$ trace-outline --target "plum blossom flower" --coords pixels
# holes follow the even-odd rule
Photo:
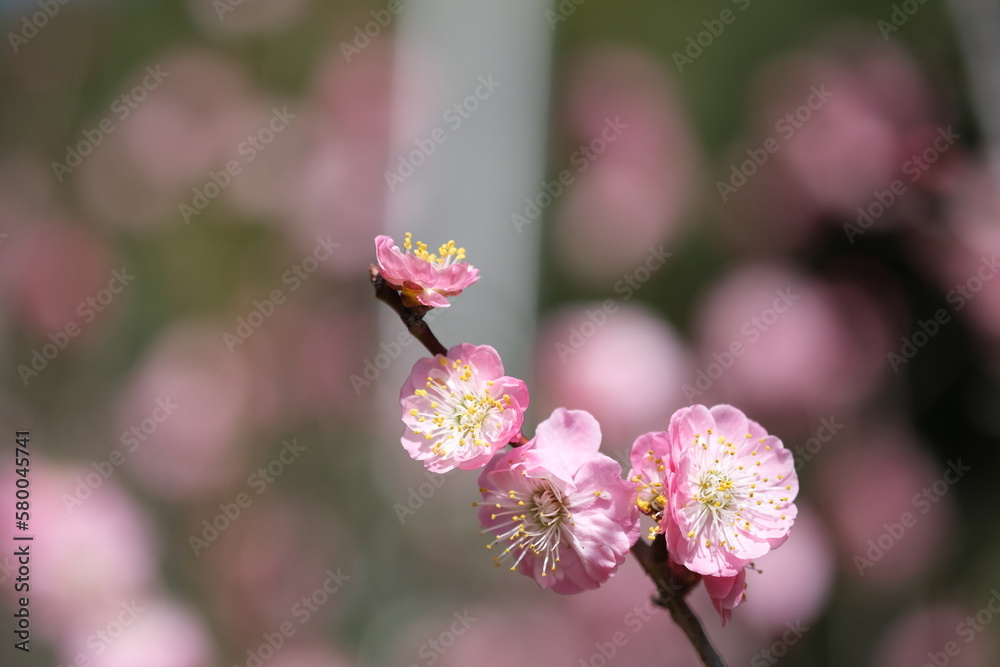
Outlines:
[[[786,541],[797,512],[794,500],[799,489],[791,453],[777,437],[769,435],[761,426],[730,405],[717,405],[710,409],[700,404],[676,411],[671,419],[667,436],[670,452],[654,451],[658,456],[669,460],[669,487],[661,523],[671,558],[690,570],[709,577],[731,577],[739,575],[750,562]]]
[[[742,568],[736,575],[723,577],[705,576],[703,580],[707,591],[714,607],[720,616],[724,627],[731,617],[733,609],[745,599],[746,577],[746,568]]]
[[[585,411],[557,408],[548,419],[539,424],[535,438],[523,446],[495,456],[481,473],[479,483],[484,502],[480,504],[479,517],[485,531],[496,538],[487,548],[500,548],[503,552],[494,559],[498,566],[506,559],[514,560],[511,568],[534,578],[542,588],[552,588],[556,593],[569,594],[597,588],[611,577],[623,562],[639,534],[639,519],[633,486],[622,479],[619,463],[598,452],[602,435],[597,420]]]
[[[414,366],[400,393],[402,419],[407,427],[400,441],[412,458],[423,461],[429,471],[441,473],[457,468],[468,470],[484,467],[497,450],[518,437],[529,398],[527,387],[523,381],[505,375],[502,361],[495,349],[487,345],[479,346],[463,343],[451,348],[447,354],[419,360]]]
[[[650,539],[665,531],[662,526],[675,470],[672,466],[670,442],[668,432],[651,432],[639,436],[634,442],[630,456],[632,467],[628,477],[637,490],[637,505],[640,511],[652,517],[657,523],[650,531]],[[734,576],[704,576],[703,581],[712,603],[725,625],[731,617],[732,611],[744,598],[746,568],[742,568]]]
[[[650,539],[662,531],[661,524],[669,492],[670,450],[667,432],[651,432],[639,436],[634,442],[630,456],[632,467],[628,478],[634,485],[637,492],[637,507],[644,513],[651,516],[657,521],[657,525],[650,530]]]
[[[453,240],[439,247],[437,254],[429,253],[426,243],[417,242],[414,250],[411,233],[405,233],[403,246],[406,252],[402,252],[390,237],[382,235],[376,237],[376,254],[381,273],[388,284],[401,291],[404,304],[410,307],[419,305],[427,307],[448,307],[450,303],[446,297],[458,295],[466,288],[478,280],[478,269],[463,261],[466,249],[457,247]]]

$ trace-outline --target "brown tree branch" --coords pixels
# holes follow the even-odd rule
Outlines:
[[[386,283],[377,266],[370,264],[369,273],[371,282],[375,290],[376,298],[387,304],[399,317],[410,333],[432,354],[447,355],[447,349],[440,343],[427,324],[422,318],[427,311],[419,312],[404,305],[398,291]]]
[[[706,667],[726,667],[725,663],[708,638],[698,618],[687,603],[685,597],[701,579],[700,575],[671,565],[663,536],[659,534],[651,545],[640,538],[631,550],[633,554],[644,570],[657,586],[657,595],[653,599],[654,603],[668,610],[675,623],[680,627],[694,647],[699,657]]]

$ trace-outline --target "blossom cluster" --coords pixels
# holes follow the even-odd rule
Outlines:
[[[434,473],[480,469],[478,515],[496,562],[535,579],[539,585],[567,595],[597,588],[614,575],[639,537],[641,513],[655,520],[649,536],[663,535],[672,564],[700,576],[724,624],[744,597],[746,571],[759,558],[785,541],[796,516],[797,481],[791,452],[775,437],[731,405],[695,405],[678,410],[670,419],[666,431],[641,434],[632,445],[630,473],[623,479],[621,465],[600,451],[602,436],[599,422],[587,411],[558,408],[537,426],[536,436],[526,441],[520,432],[529,403],[529,390],[522,380],[506,375],[499,353],[491,346],[462,343],[434,356],[417,361],[400,392],[401,417],[406,427],[400,442],[409,454]],[[478,271],[464,260],[465,252],[450,241],[433,254],[406,234],[403,253],[388,236],[375,239],[379,269],[386,282],[401,293],[403,304],[418,310],[450,305],[447,300],[478,280]]]

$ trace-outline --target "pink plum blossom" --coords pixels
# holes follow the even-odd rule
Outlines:
[[[3,265],[0,269],[0,289],[12,310],[32,333],[48,342],[48,334],[65,330],[69,323],[75,323],[85,333],[104,322],[113,308],[114,301],[96,303],[116,270],[121,270],[122,264],[115,261],[111,250],[101,237],[77,223],[63,219],[34,220],[6,241]],[[131,266],[125,266],[125,274],[129,273]]]
[[[390,153],[390,137],[393,120],[403,108],[398,102],[394,41],[385,30],[365,48],[364,57],[347,61],[335,43],[318,59],[301,106],[302,118],[296,121],[307,144],[299,155],[284,154],[269,165],[271,148],[266,153],[265,168],[248,170],[248,179],[273,192],[280,203],[276,219],[287,223],[285,230],[296,247],[310,252],[318,235],[334,234],[342,248],[337,262],[325,262],[322,269],[340,277],[356,276],[368,269],[372,239],[385,226],[386,208],[385,156]],[[244,186],[242,174],[235,188]]]
[[[836,551],[831,528],[800,499],[797,503],[798,513],[795,522],[795,534],[781,549],[769,554],[765,560],[755,563],[760,569],[757,576],[748,573],[752,580],[748,594],[749,599],[744,618],[753,631],[775,636],[785,630],[788,619],[796,619],[810,625],[824,610],[832,590],[835,577]]]
[[[77,195],[90,216],[108,226],[133,229],[148,229],[167,224],[178,218],[178,203],[185,202],[190,206],[194,196],[193,189],[203,187],[210,172],[225,168],[228,161],[235,158],[247,164],[237,152],[241,142],[261,128],[260,112],[264,102],[256,92],[245,68],[236,60],[206,49],[183,47],[151,55],[156,66],[152,70],[170,74],[156,84],[155,92],[130,112],[128,121],[106,136],[70,178]],[[121,85],[124,91],[151,78],[144,64],[128,75]],[[90,128],[101,119],[96,117],[85,125]],[[189,222],[199,219],[188,214]]]
[[[138,442],[124,464],[150,494],[175,502],[211,497],[240,477],[248,453],[246,436],[258,415],[253,394],[259,381],[249,360],[241,355],[229,353],[220,341],[219,329],[210,324],[179,322],[163,332],[151,345],[145,357],[138,361],[131,375],[119,392],[116,422],[121,431],[131,434],[122,443]]]
[[[637,492],[637,506],[644,513],[654,518],[658,525],[651,530],[650,538],[662,531],[661,524],[669,490],[669,476],[672,472],[668,434],[664,432],[654,432],[640,435],[633,445],[630,456],[632,467],[628,477],[634,485]]]
[[[878,389],[890,367],[884,360],[891,348],[893,327],[881,302],[896,297],[895,289],[878,270],[865,263],[845,264],[843,270],[853,272],[852,277],[816,278],[784,263],[755,263],[737,267],[715,285],[702,300],[694,320],[700,360],[695,382],[683,388],[688,399],[734,404],[771,419],[789,420],[792,415],[820,415],[833,410],[838,414],[860,403]],[[729,361],[725,358],[734,342],[742,343],[742,352]],[[713,380],[721,370],[725,377]]]
[[[404,303],[411,306],[418,304],[429,307],[446,307],[450,305],[446,297],[458,295],[466,288],[478,280],[478,269],[463,261],[465,257],[465,250],[456,246],[453,240],[439,247],[437,254],[429,253],[426,244],[417,241],[414,250],[411,234],[406,232],[404,239],[405,253],[401,251],[390,237],[382,235],[376,237],[376,253],[382,275],[389,284],[402,291]]]
[[[518,437],[529,397],[524,381],[505,375],[502,361],[494,348],[463,343],[451,348],[447,354],[419,360],[414,366],[400,393],[402,418],[406,426],[401,442],[412,458],[423,461],[429,471],[441,473],[457,468],[468,470],[483,467],[497,450]]]
[[[869,664],[881,667],[904,667],[937,665],[951,667],[989,667],[997,664],[997,648],[992,632],[973,632],[984,629],[974,619],[986,609],[992,612],[993,597],[983,601],[988,605],[977,612],[966,602],[951,596],[926,600],[922,597],[905,607],[893,621],[880,628],[882,635],[872,650]]]
[[[745,596],[744,591],[746,587],[746,568],[742,568],[736,575],[720,577],[706,576],[703,580],[707,591],[714,607],[721,617],[723,626],[728,622],[732,614],[732,610],[744,600]]]
[[[531,388],[543,415],[561,405],[589,411],[601,424],[606,446],[623,452],[637,434],[664,428],[663,417],[690,403],[682,387],[694,377],[692,353],[679,333],[658,313],[645,306],[637,305],[634,299],[610,308],[603,302],[584,303],[558,311],[543,320],[535,348],[536,383]]]
[[[928,443],[922,441],[906,424],[888,420],[853,424],[851,430],[837,435],[836,445],[823,450],[821,464],[811,463],[815,470],[812,486],[830,524],[827,533],[835,539],[843,567],[859,585],[882,592],[906,590],[921,582],[936,565],[945,562],[954,549],[961,513],[953,495],[934,496],[933,510],[926,509],[930,500],[915,493],[932,486],[946,473],[951,478],[964,463],[961,458],[951,459],[955,467],[938,468]],[[901,515],[916,508],[921,512],[919,521],[906,529],[905,548],[893,548],[884,551],[876,544],[880,539],[885,546],[886,526],[899,521]]]
[[[646,262],[650,249],[668,241],[679,231],[696,202],[702,174],[701,157],[673,78],[667,73],[662,63],[642,52],[619,47],[604,47],[585,52],[571,62],[566,75],[566,91],[559,109],[560,127],[565,129],[567,147],[600,147],[600,155],[582,152],[595,158],[574,174],[574,182],[558,200],[551,222],[555,253],[576,280],[594,285],[612,282]]]
[[[717,405],[710,409],[702,405],[695,405],[673,413],[668,430],[669,452],[655,452],[660,457],[670,456],[669,492],[661,526],[666,535],[669,554],[679,564],[704,576],[731,577],[739,574],[750,561],[781,545],[786,540],[797,513],[794,501],[799,489],[792,456],[777,437],[769,435],[761,426],[730,405]]]
[[[133,601],[123,608],[129,612],[129,622],[120,624],[116,616],[106,628],[106,634],[102,635],[77,636],[62,638],[62,664],[87,664],[93,667],[209,667],[216,663],[215,648],[209,629],[194,609],[168,598],[152,598]],[[80,660],[81,655],[92,658],[86,662]]]
[[[344,566],[342,571],[360,575],[363,568],[357,557],[351,535],[344,531],[334,515],[327,509],[283,495],[279,489],[270,490],[255,499],[252,510],[240,514],[207,550],[198,552],[201,563],[199,584],[206,593],[210,609],[219,626],[231,640],[241,644],[259,642],[262,633],[271,631],[288,619],[288,613],[301,599],[303,594],[313,590],[327,578],[326,570]],[[341,608],[339,596],[334,596],[313,613],[315,620],[337,618]]]
[[[508,667],[514,665],[544,665],[548,667],[566,667],[579,665],[573,656],[587,645],[588,629],[559,604],[573,598],[548,598],[540,602],[536,596],[532,599],[520,596],[512,600],[493,600],[490,604],[473,606],[467,612],[467,618],[476,620],[464,630],[446,650],[441,646],[440,656],[428,649],[428,637],[435,637],[458,619],[451,608],[424,608],[420,614],[406,614],[389,654],[384,657],[383,664],[400,665],[427,664],[414,660],[414,656],[423,655],[440,667]],[[297,664],[288,667],[301,667]]]
[[[653,432],[640,435],[633,444],[630,457],[632,468],[628,478],[634,485],[637,492],[637,507],[644,513],[654,518],[658,523],[650,532],[651,539],[656,533],[665,532],[665,513],[676,477],[676,471],[671,444],[671,434],[667,432]],[[733,609],[743,601],[745,585],[745,568],[740,568],[736,574],[721,576],[704,576],[705,588],[724,625],[731,617]]]
[[[77,465],[52,461],[36,452],[31,461],[31,499],[30,516],[37,540],[51,548],[31,550],[31,617],[37,624],[41,638],[54,643],[61,643],[81,633],[85,636],[104,626],[120,612],[123,601],[145,598],[158,587],[158,545],[152,521],[133,496],[120,487],[117,474],[105,480],[97,470],[99,464]],[[12,549],[0,557],[0,573],[6,578],[2,594],[19,597],[13,586],[18,564]],[[13,466],[0,470],[0,485],[14,493],[16,475]],[[15,532],[14,521],[0,525],[0,539],[10,546]]]
[[[538,426],[535,438],[523,446],[495,456],[480,475],[479,482],[484,502],[480,506],[479,517],[484,529],[496,538],[487,548],[499,546],[504,550],[495,560],[498,567],[503,559],[514,558],[512,569],[533,577],[542,588],[551,588],[558,593],[569,594],[597,588],[611,577],[623,562],[639,534],[639,519],[633,486],[621,479],[621,468],[617,462],[598,452],[602,435],[597,420],[586,411],[558,409]]]

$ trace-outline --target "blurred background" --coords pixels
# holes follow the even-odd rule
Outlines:
[[[533,392],[526,433],[559,405],[592,411],[602,423],[605,452],[621,461],[640,432],[665,429],[672,411],[689,403],[735,403],[794,450],[801,479],[800,514],[789,540],[748,575],[748,599],[724,630],[700,588],[692,602],[729,665],[995,666],[1000,625],[1000,534],[994,509],[1000,438],[1000,202],[998,186],[998,8],[975,0],[880,2],[514,2],[478,8],[451,1],[192,0],[188,1],[4,0],[0,10],[0,356],[5,364],[0,403],[7,452],[0,461],[0,571],[4,665],[103,667],[318,667],[695,665],[695,654],[665,614],[648,606],[652,587],[631,560],[599,591],[563,598],[491,563],[471,502],[478,497],[474,473],[429,476],[399,445],[398,386],[422,351],[372,295],[367,276],[376,234],[409,232],[434,247],[453,237],[482,271],[479,283],[429,318],[444,343],[493,344]],[[30,654],[15,650],[15,535],[31,534]],[[15,528],[15,435],[30,431],[30,528]]]

